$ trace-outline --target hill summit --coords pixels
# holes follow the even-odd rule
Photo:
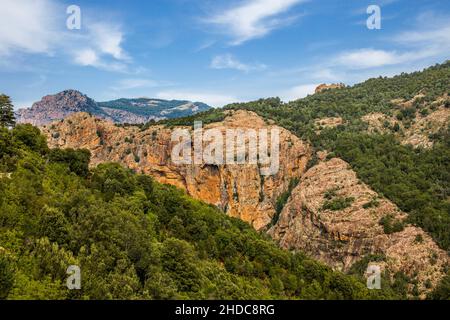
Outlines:
[[[39,102],[35,102],[31,108],[20,109],[16,112],[16,116],[19,123],[30,123],[34,125],[44,125],[56,120],[60,120],[65,118],[71,114],[79,112],[86,112],[101,118],[112,121],[116,123],[126,123],[135,124],[144,123],[154,120],[161,120],[187,116],[210,109],[211,107],[206,104],[199,102],[192,102],[185,100],[166,100],[146,98],[128,99],[123,98],[117,100],[102,102],[97,102],[77,90],[66,90],[56,94],[43,97]]]

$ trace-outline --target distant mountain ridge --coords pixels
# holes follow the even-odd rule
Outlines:
[[[211,109],[209,105],[199,102],[192,102],[185,100],[168,100],[145,98],[127,99],[123,98],[115,100],[103,102],[97,102],[77,90],[66,90],[54,95],[48,95],[44,97],[38,102],[34,103],[31,108],[19,109],[16,113],[17,123],[30,123],[38,126],[47,124],[53,121],[63,119],[71,114],[79,112],[87,112],[98,117],[122,124],[126,123],[133,124],[145,123],[154,120],[161,120],[188,116],[193,114]]]

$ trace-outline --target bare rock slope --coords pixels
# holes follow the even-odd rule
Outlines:
[[[411,225],[405,225],[397,230],[391,230],[388,235],[380,222],[384,218],[385,223],[401,225],[406,217],[393,203],[381,197],[358,179],[354,171],[350,169],[348,164],[340,159],[335,158],[328,161],[321,162],[306,173],[299,184],[294,190],[277,223],[269,230],[269,234],[280,243],[281,247],[293,250],[301,250],[337,269],[348,271],[354,263],[369,255],[376,255],[386,257],[380,267],[387,269],[391,275],[401,271],[411,279],[417,281],[419,292],[423,294],[436,284],[445,275],[444,270],[448,262],[447,253],[439,248],[429,235],[421,229]]]
[[[348,271],[353,264],[372,254],[385,257],[380,265],[392,275],[400,271],[417,282],[417,288],[422,295],[435,286],[444,275],[444,269],[448,263],[448,256],[422,229],[403,223],[406,215],[391,202],[381,197],[358,179],[347,163],[339,159],[325,160],[326,156],[321,155],[319,164],[305,172],[312,155],[311,147],[288,131],[268,123],[254,113],[246,111],[231,111],[224,121],[207,125],[204,129],[215,128],[224,133],[227,129],[236,128],[269,129],[274,127],[280,129],[280,168],[277,174],[270,176],[262,176],[259,165],[177,165],[171,162],[171,152],[174,144],[171,140],[172,129],[162,126],[153,126],[143,130],[134,126],[124,127],[116,126],[111,122],[95,118],[85,113],[79,113],[41,129],[48,137],[49,147],[74,148],[86,148],[92,152],[91,166],[106,162],[118,162],[138,172],[151,175],[159,182],[174,185],[183,189],[191,196],[217,206],[231,216],[239,218],[253,225],[258,230],[269,228],[269,233],[284,249],[301,250],[338,270]],[[275,217],[275,205],[277,200],[288,188],[290,181],[295,178],[301,178],[300,183],[294,190],[279,217]],[[384,227],[394,229],[387,233]],[[385,221],[385,227],[379,223]]]
[[[271,176],[261,176],[260,166],[254,164],[236,165],[176,165],[171,160],[171,152],[174,144],[171,140],[171,129],[160,126],[153,126],[143,131],[136,127],[119,127],[110,122],[94,118],[85,113],[79,113],[43,128],[43,132],[48,136],[49,147],[74,148],[86,148],[92,152],[91,165],[95,166],[104,162],[118,162],[139,172],[151,175],[159,182],[171,184],[186,190],[189,195],[221,208],[230,215],[250,223],[258,230],[270,223],[275,211],[274,206],[277,199],[288,187],[291,179],[300,177],[304,172],[311,153],[309,145],[305,143],[285,129],[277,127],[280,131],[280,164],[278,173]],[[238,111],[231,114],[222,122],[207,125],[204,129],[215,128],[220,130],[225,134],[226,129],[235,128],[252,129],[271,128],[276,126],[266,124],[262,118],[251,112]]]

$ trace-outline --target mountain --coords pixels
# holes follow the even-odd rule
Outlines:
[[[151,120],[158,120],[189,116],[193,114],[209,110],[212,107],[200,102],[195,102],[175,100],[167,100],[143,98],[136,99],[121,99],[105,102],[99,102],[98,104],[101,109],[116,122],[123,123],[145,123]],[[132,119],[134,115],[136,118]]]
[[[224,122],[217,122],[204,126],[205,130],[213,128],[225,133],[227,129],[235,128],[268,129],[276,128],[280,130],[281,152],[284,156],[280,160],[278,174],[264,178],[260,173],[260,168],[256,165],[225,165],[217,166],[211,165],[181,166],[171,162],[171,151],[175,144],[171,137],[172,128],[166,128],[159,126],[151,126],[144,130],[137,127],[117,127],[112,122],[99,120],[85,113],[74,114],[62,121],[43,127],[42,131],[46,135],[50,148],[63,148],[86,149],[91,151],[91,165],[95,166],[104,162],[116,162],[124,164],[135,171],[153,176],[157,181],[174,185],[187,191],[189,195],[219,207],[230,216],[239,218],[249,223],[258,230],[268,225],[274,215],[276,199],[287,189],[291,180],[298,178],[305,172],[306,165],[311,156],[311,151],[309,146],[286,130],[277,126],[267,126],[262,118],[253,113],[237,111],[226,118]]]
[[[268,124],[253,112],[237,110],[228,112],[224,120],[206,125],[204,129],[218,129],[225,136],[226,130],[234,128],[280,130],[280,168],[274,176],[263,177],[259,165],[174,165],[171,160],[171,150],[175,147],[170,134],[175,127],[151,126],[143,130],[136,127],[118,127],[107,121],[102,121],[85,113],[78,113],[42,129],[51,148],[65,148],[86,149],[91,152],[91,166],[95,167],[103,163],[118,162],[133,170],[153,177],[159,182],[173,185],[186,191],[188,195],[218,207],[229,216],[238,218],[248,223],[258,230],[267,231],[283,248],[305,252],[338,270],[349,272],[354,265],[370,255],[377,256],[385,271],[390,274],[401,273],[415,281],[417,294],[423,297],[445,277],[444,270],[448,262],[448,255],[423,230],[406,222],[406,214],[397,208],[392,202],[373,191],[356,177],[356,173],[348,168],[348,164],[336,157],[326,161],[326,154],[321,156],[322,160],[308,170],[307,165],[313,159],[312,146],[281,127]],[[402,229],[395,232],[385,231],[379,221],[392,219],[392,224],[401,221]],[[279,201],[290,188],[289,201],[280,213]],[[342,199],[352,199],[348,206],[338,206]],[[290,187],[295,180],[300,184],[295,188]],[[410,294],[414,288],[410,286],[406,288]],[[329,203],[330,209],[323,209]]]
[[[80,112],[87,112],[101,118],[110,120],[116,123],[142,124],[154,120],[159,120],[187,116],[200,112],[209,110],[211,107],[203,103],[175,100],[166,101],[168,100],[143,98],[135,99],[120,99],[112,101],[102,102],[97,102],[78,91],[74,90],[66,90],[57,94],[43,97],[41,101],[34,103],[30,109],[20,109],[16,113],[18,123],[30,123],[36,125],[43,125],[51,122],[55,120],[61,120],[73,113]]]
[[[127,299],[131,300],[180,299],[246,299],[392,299],[400,296],[389,287],[378,290],[368,290],[363,281],[330,268],[302,254],[282,250],[272,241],[242,221],[228,216],[215,207],[189,197],[185,192],[172,186],[161,184],[147,175],[138,174],[116,163],[101,164],[89,170],[90,154],[87,150],[59,149],[49,150],[38,128],[26,124],[10,129],[0,127],[0,173],[9,172],[0,177],[0,299],[23,300],[86,300]],[[80,290],[68,290],[68,266],[78,266],[82,272]],[[106,143],[114,138],[106,135],[115,126],[97,119]],[[85,125],[96,120],[87,114],[78,114],[70,121],[83,120]],[[117,128],[119,133],[135,129]],[[91,136],[80,137],[88,142]]]
[[[450,63],[446,62],[418,72],[371,79],[353,86],[330,87],[306,98],[286,103],[274,98],[236,104],[187,116],[144,125],[117,126],[110,118],[84,112],[78,112],[38,128],[21,124],[10,130],[0,127],[0,297],[23,298],[203,299],[207,298],[258,299],[382,299],[450,299],[449,253],[450,243]],[[171,153],[178,142],[172,139],[173,130],[180,129],[192,133],[194,121],[202,121],[204,128],[226,137],[229,129],[276,130],[280,132],[279,170],[272,176],[264,176],[262,164],[174,164]],[[69,264],[82,265],[85,284],[81,293],[68,292],[59,285],[66,277],[64,266]],[[381,275],[381,290],[366,290],[368,266],[379,268]],[[74,104],[73,110],[83,109]]]
[[[80,112],[86,112],[104,117],[105,115],[94,100],[79,92],[74,90],[67,90],[54,95],[48,95],[42,98],[39,102],[35,102],[30,109],[19,109],[16,113],[17,123],[30,123],[34,125],[40,125],[48,123],[52,121],[62,119],[73,113]]]
[[[367,265],[375,263],[382,268],[385,281],[398,289],[404,297],[425,297],[435,288],[446,288],[450,239],[450,100],[448,94],[450,79],[450,62],[410,74],[404,74],[391,78],[376,78],[351,87],[331,88],[300,100],[284,103],[275,98],[233,105],[184,118],[171,119],[154,126],[116,128],[111,122],[97,120],[87,114],[80,114],[42,129],[51,148],[86,148],[92,152],[91,167],[111,161],[121,163],[135,171],[151,175],[159,182],[171,184],[183,189],[191,196],[216,206],[229,215],[250,223],[255,229],[266,232],[283,248],[305,253],[337,270],[363,278]],[[282,131],[280,142],[280,174],[264,178],[256,165],[235,166],[231,165],[196,165],[174,166],[170,163],[170,151],[173,147],[170,137],[171,129],[192,127],[194,120],[201,120],[207,128],[216,128],[223,132],[228,128],[278,128]]]

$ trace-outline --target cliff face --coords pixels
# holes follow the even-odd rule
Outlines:
[[[293,250],[301,250],[337,269],[348,271],[354,263],[371,254],[385,256],[384,262],[379,262],[381,268],[390,271],[391,276],[398,272],[402,272],[412,279],[417,280],[418,289],[421,294],[429,290],[430,285],[434,287],[445,274],[444,269],[448,262],[448,257],[422,229],[405,224],[403,230],[387,234],[380,222],[383,218],[391,221],[391,224],[402,223],[407,216],[391,202],[380,197],[366,185],[357,179],[355,172],[350,169],[348,164],[342,160],[335,158],[328,161],[324,161],[309,170],[302,178],[282,212],[278,221],[269,231],[270,236],[279,241],[281,247]]]
[[[257,229],[261,229],[270,223],[275,212],[274,207],[276,200],[287,188],[291,179],[301,177],[311,156],[310,147],[285,129],[266,124],[264,120],[252,112],[236,111],[231,114],[222,122],[207,125],[203,129],[218,128],[224,135],[226,129],[237,128],[249,129],[276,128],[280,129],[280,162],[278,174],[270,176],[263,176],[260,171],[260,166],[252,164],[238,165],[176,165],[171,160],[171,153],[175,143],[171,141],[172,130],[161,126],[155,126],[142,131],[136,127],[119,127],[110,122],[94,118],[84,113],[75,114],[63,120],[41,128],[47,136],[50,147],[73,148],[86,148],[92,152],[91,165],[95,166],[104,162],[119,162],[132,169],[152,176],[159,182],[171,184],[186,190],[189,195],[221,208],[228,214],[250,223]]]
[[[406,215],[391,202],[381,197],[358,179],[347,163],[339,159],[325,160],[327,154],[319,154],[320,162],[305,173],[307,163],[312,154],[311,147],[286,130],[267,123],[254,113],[246,111],[231,111],[224,121],[207,125],[203,129],[217,128],[223,133],[226,129],[239,128],[249,129],[276,128],[280,129],[280,168],[277,174],[270,176],[262,176],[259,165],[176,165],[171,160],[171,153],[175,143],[171,141],[173,130],[162,126],[154,126],[141,131],[138,127],[119,127],[108,121],[97,119],[85,113],[75,114],[63,120],[41,128],[48,138],[49,147],[74,148],[86,148],[92,152],[91,165],[95,166],[104,162],[118,162],[136,171],[153,176],[157,181],[180,187],[193,197],[217,206],[231,216],[239,218],[251,224],[259,230],[269,226],[274,219],[276,199],[288,189],[289,182],[294,178],[301,178],[300,183],[293,191],[278,219],[268,232],[284,249],[301,250],[336,269],[348,271],[354,263],[373,253],[384,257],[384,261],[376,263],[393,274],[400,272],[417,281],[419,291],[422,295],[434,287],[444,275],[443,269],[448,263],[448,257],[422,229],[403,223]],[[404,228],[387,232],[380,222],[383,218],[386,222],[387,229],[403,224]]]

